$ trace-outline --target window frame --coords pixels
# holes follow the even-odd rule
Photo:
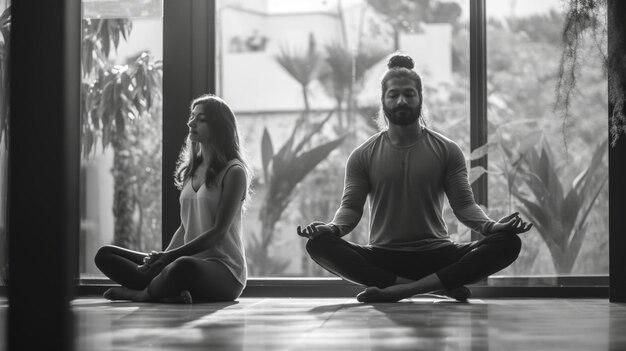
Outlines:
[[[163,140],[162,197],[163,219],[162,246],[166,247],[179,224],[178,190],[173,185],[172,178],[179,151],[188,131],[176,116],[188,109],[188,104],[194,96],[204,93],[215,93],[217,80],[216,69],[216,25],[217,19],[216,0],[185,0],[167,1],[163,2],[164,30],[163,60],[164,64],[163,93]],[[470,144],[472,150],[487,142],[487,107],[486,0],[470,0]],[[534,292],[540,296],[549,290],[552,297],[561,288],[569,288],[561,291],[567,296],[577,295],[571,291],[584,292],[584,296],[608,296],[608,275],[600,278],[581,276],[559,280],[558,286],[523,286],[520,282],[533,282],[532,277],[504,277],[490,278],[479,284],[484,288],[509,295],[524,291],[523,296],[529,296],[528,290],[539,289]],[[327,290],[342,294],[352,291],[337,278],[261,278],[255,277],[248,280],[248,289],[256,294],[263,291],[270,295],[275,294],[274,289],[295,292],[312,287],[317,287],[311,290],[325,296]],[[485,174],[472,185],[475,197],[479,204],[486,206],[488,196],[487,175]],[[109,281],[105,279],[96,281],[81,280],[79,285],[89,288]],[[486,157],[473,161],[471,165],[487,167],[488,161]],[[614,178],[618,172],[624,173],[623,166],[610,168],[610,178]],[[472,232],[472,239],[480,234]],[[513,289],[504,292],[504,286]],[[613,219],[611,228],[616,227]],[[173,76],[166,72],[176,72]],[[611,204],[616,201],[611,196]],[[568,287],[562,284],[573,284]]]

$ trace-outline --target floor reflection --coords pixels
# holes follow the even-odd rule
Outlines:
[[[609,303],[606,299],[474,299],[467,303],[453,303],[430,298],[415,298],[391,304],[362,304],[353,299],[337,298],[333,299],[275,298],[260,299],[246,298],[230,304],[204,303],[189,305],[146,304],[119,302],[112,303],[99,298],[82,298],[72,302],[76,320],[76,350],[328,350],[610,350],[626,350],[626,304]],[[6,301],[0,301],[0,340],[6,340],[6,322],[8,307]],[[7,349],[2,341],[0,351]]]
[[[324,311],[335,311],[333,316],[334,332],[342,331],[355,333],[353,342],[360,343],[369,350],[408,349],[406,350],[489,350],[487,325],[484,321],[488,319],[488,306],[480,300],[476,300],[471,303],[458,303],[447,300],[440,300],[428,298],[414,298],[397,303],[367,304],[354,303],[322,306],[311,309],[312,313],[318,314]]]

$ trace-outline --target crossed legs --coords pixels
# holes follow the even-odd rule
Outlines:
[[[465,244],[451,244],[425,251],[396,251],[357,245],[331,235],[322,235],[308,241],[306,248],[312,259],[329,271],[346,280],[367,287],[364,291],[357,296],[358,300],[364,302],[388,302],[397,301],[414,295],[444,290],[456,298],[462,299],[459,289],[467,289],[463,286],[483,279],[511,264],[517,257],[521,248],[521,241],[517,235],[503,233],[491,235],[481,240]]]
[[[104,246],[98,252],[95,258],[96,265],[108,278],[123,286],[109,289],[103,296],[108,299],[115,300],[177,302],[191,302],[191,298],[209,301],[233,301],[241,294],[243,287],[223,264],[217,261],[205,260],[192,257],[180,257],[168,265],[156,276],[149,276],[144,273],[137,271],[137,267],[143,263],[143,259],[147,254],[114,246]]]

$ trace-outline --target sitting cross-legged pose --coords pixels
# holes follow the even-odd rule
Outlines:
[[[317,221],[297,229],[298,235],[309,238],[305,248],[312,259],[325,269],[346,280],[366,287],[356,298],[362,302],[393,302],[419,294],[433,293],[447,296],[466,302],[471,293],[465,285],[481,280],[511,264],[517,258],[521,248],[521,241],[517,234],[528,231],[533,225],[523,221],[517,212],[496,221],[489,218],[476,203],[469,183],[464,154],[457,143],[425,126],[422,114],[422,82],[414,67],[413,58],[402,54],[393,54],[389,60],[388,69],[381,79],[382,110],[379,116],[380,131],[355,149],[347,160],[344,189],[340,206],[330,224]],[[465,243],[455,243],[449,237],[442,213],[446,196],[456,217],[465,225],[484,236],[481,240]],[[369,245],[359,245],[341,238],[352,231],[361,219],[365,202],[368,197],[370,215],[369,232]]]
[[[191,102],[191,113],[187,122],[189,134],[178,160],[175,183],[180,190],[180,224],[165,251],[145,253],[110,245],[100,248],[95,257],[96,266],[108,277],[122,286],[111,288],[104,293],[104,297],[110,300],[121,300],[190,303],[194,300],[213,301],[232,301],[239,297],[246,284],[247,270],[241,227],[242,213],[249,190],[251,172],[241,150],[236,118],[229,106],[220,98],[213,95],[203,95]]]

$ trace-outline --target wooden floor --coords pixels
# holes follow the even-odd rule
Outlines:
[[[415,298],[392,304],[360,304],[355,299],[267,298],[243,298],[235,303],[206,303],[189,305],[171,304],[143,304],[127,302],[111,302],[96,297],[76,299],[73,304],[77,322],[77,350],[299,350],[576,350],[626,350],[626,304],[610,303],[605,299],[474,299],[465,304],[430,298]],[[0,325],[6,325],[6,303],[0,306]],[[4,340],[5,327],[0,332],[0,340]]]

